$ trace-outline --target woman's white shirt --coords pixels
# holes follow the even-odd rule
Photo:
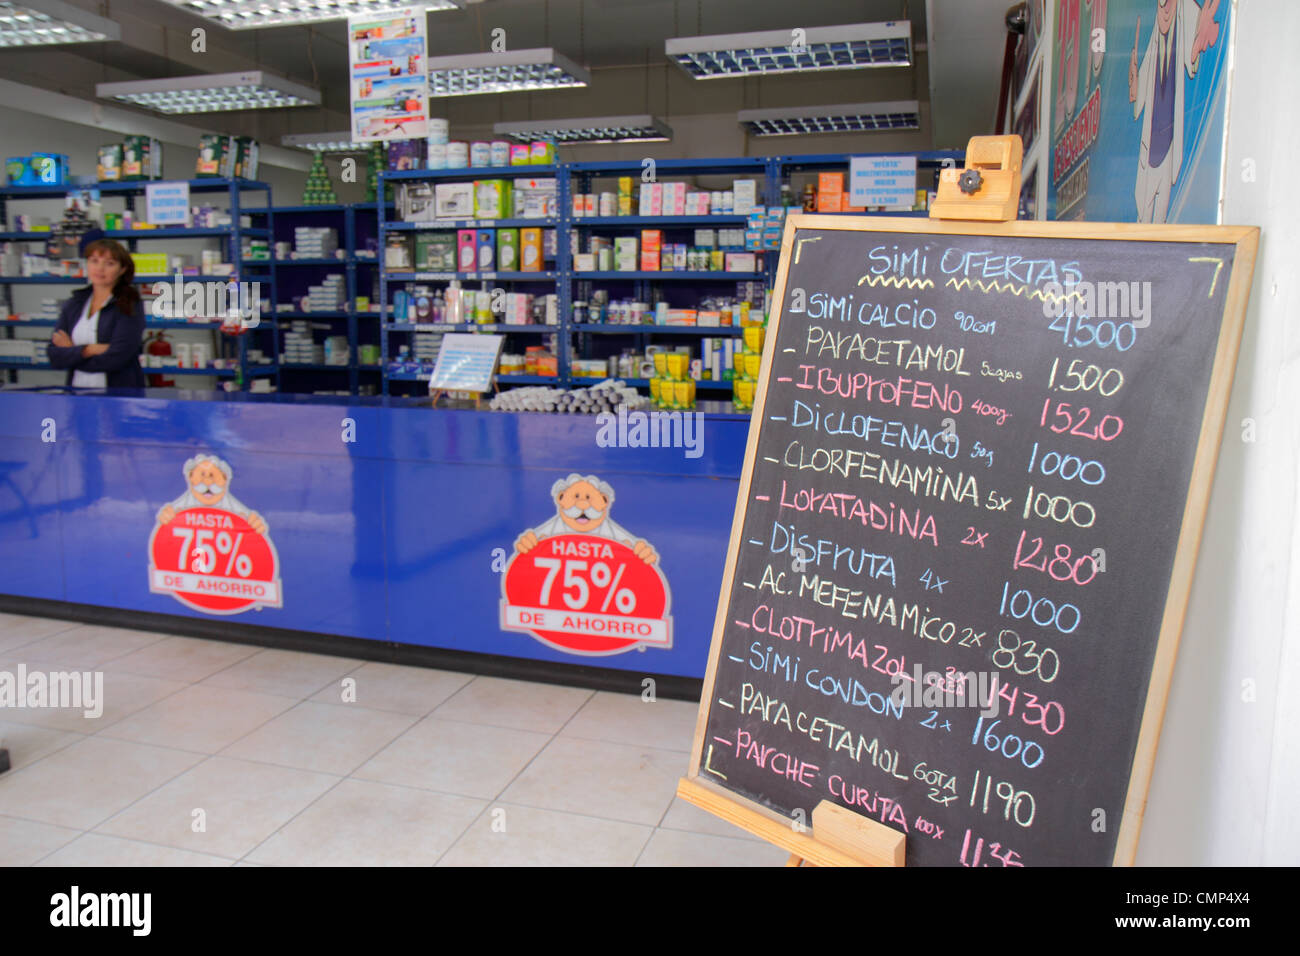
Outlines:
[[[73,345],[80,346],[95,344],[97,340],[99,309],[92,313],[90,311],[94,295],[93,291],[87,298],[80,318],[73,328],[71,338]],[[107,388],[107,374],[103,372],[87,372],[75,369],[72,381],[73,387],[86,388]]]

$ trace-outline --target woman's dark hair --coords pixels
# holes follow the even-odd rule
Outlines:
[[[86,259],[97,253],[108,255],[122,267],[122,271],[114,285],[113,292],[117,307],[125,314],[132,314],[142,299],[133,283],[135,272],[134,262],[128,250],[119,243],[110,239],[97,239],[86,246],[83,254]]]

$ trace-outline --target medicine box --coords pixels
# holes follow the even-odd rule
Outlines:
[[[437,218],[465,219],[473,217],[475,204],[475,183],[441,183],[436,186],[435,195],[435,214]]]
[[[497,268],[495,255],[496,247],[496,231],[492,229],[486,229],[477,231],[478,258],[477,269],[481,271],[492,271]]]
[[[475,271],[477,259],[477,231],[472,229],[457,230],[457,271],[464,272]]]
[[[491,219],[511,217],[513,210],[512,188],[510,180],[498,179],[474,181],[474,217]]]
[[[519,271],[519,230],[515,229],[496,229],[497,259],[496,268],[502,271]]]
[[[520,239],[520,271],[543,271],[542,241],[542,232],[540,228],[529,227],[519,229]]]
[[[752,179],[738,179],[733,182],[732,197],[732,212],[736,215],[746,215],[752,211],[758,200],[757,181]]]

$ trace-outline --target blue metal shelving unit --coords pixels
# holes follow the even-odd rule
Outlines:
[[[649,228],[676,229],[744,224],[746,215],[573,217],[571,196],[576,192],[590,192],[592,179],[624,175],[640,181],[645,170],[641,159],[603,162],[561,163],[550,166],[483,167],[381,173],[380,184],[418,181],[451,182],[493,178],[556,178],[558,211],[555,219],[472,219],[410,223],[379,218],[380,256],[388,233],[479,228],[543,227],[557,229],[556,259],[552,270],[531,273],[513,272],[437,273],[380,269],[381,343],[385,393],[389,382],[424,380],[424,374],[388,374],[389,334],[422,331],[489,331],[516,334],[558,332],[558,377],[500,376],[501,383],[537,382],[565,387],[584,384],[589,380],[572,376],[571,332],[579,336],[578,352],[590,353],[592,335],[628,335],[647,343],[651,336],[739,336],[740,328],[724,328],[574,324],[570,320],[577,281],[628,282],[638,300],[650,301],[654,283],[670,282],[675,289],[759,280],[773,287],[779,255],[766,250],[761,272],[622,272],[612,271],[575,272],[572,267],[571,236],[577,231],[580,247],[591,233]],[[560,316],[559,326],[420,325],[390,321],[390,283],[452,281],[554,281]],[[851,156],[866,152],[710,159],[657,159],[653,173],[656,178],[691,176],[735,176],[761,179],[759,201],[766,206],[781,203],[782,187],[794,174],[840,168],[847,172]],[[919,169],[962,164],[963,151],[925,151],[916,153]],[[730,382],[701,382],[705,389],[730,389]],[[870,214],[925,217],[924,212]]]
[[[224,258],[236,266],[230,275],[184,275],[183,280],[205,282],[255,281],[268,283],[271,303],[276,297],[274,250],[272,242],[269,261],[241,259],[244,238],[271,238],[274,228],[270,185],[258,181],[222,178],[200,178],[187,181],[191,195],[225,193],[232,225],[223,227],[105,230],[105,237],[125,241],[131,252],[138,251],[138,242],[187,238],[220,238],[225,241]],[[72,192],[96,189],[102,198],[121,197],[127,210],[135,212],[136,199],[144,195],[149,181],[0,187],[0,220],[7,220],[9,201],[62,199]],[[237,336],[239,369],[164,369],[164,374],[196,374],[239,379],[246,390],[254,377],[269,375],[278,381],[278,369],[274,363],[252,367],[248,364],[248,336]],[[13,311],[11,287],[22,285],[86,285],[85,277],[44,276],[0,277],[6,314]],[[52,234],[48,231],[0,232],[0,241],[21,242],[48,242]],[[220,322],[193,323],[176,320],[157,320],[146,322],[149,328],[219,329]],[[248,192],[264,192],[265,207],[243,208],[242,195]],[[8,370],[49,369],[46,363],[0,362],[0,368]],[[136,283],[142,285],[175,280],[175,275],[156,276],[136,275]],[[26,322],[5,322],[7,328],[54,326],[51,319]],[[274,343],[276,336],[275,314],[250,332],[270,332]],[[241,214],[266,218],[263,225],[244,227],[241,223]]]
[[[389,220],[380,208],[379,224],[380,250],[381,361],[384,394],[388,394],[390,382],[425,381],[428,373],[395,373],[388,370],[390,333],[403,334],[418,331],[490,331],[507,334],[544,334],[562,332],[562,326],[533,326],[460,324],[455,326],[392,321],[390,305],[390,283],[423,282],[475,282],[546,283],[554,286],[561,318],[570,312],[568,273],[571,267],[566,225],[570,208],[564,166],[558,165],[520,166],[381,172],[379,190],[383,192],[387,184],[420,181],[451,182],[501,178],[556,178],[558,217],[542,219],[471,219],[413,223]],[[389,232],[436,231],[476,228],[513,228],[553,229],[557,231],[555,269],[539,271],[496,271],[441,273],[413,271],[389,271],[383,261],[386,238]],[[496,376],[501,384],[568,384],[567,336],[559,335],[559,377],[516,375]]]
[[[276,268],[288,274],[293,269],[319,270],[331,267],[343,268],[345,274],[346,308],[342,310],[305,311],[282,309],[287,303],[276,300],[277,317],[283,320],[345,321],[351,359],[347,365],[328,365],[316,363],[294,363],[283,366],[295,374],[295,382],[305,381],[314,384],[319,380],[307,375],[319,373],[336,383],[338,375],[345,373],[349,394],[359,395],[363,375],[379,375],[383,366],[361,366],[359,352],[363,337],[363,322],[378,315],[368,309],[364,312],[357,309],[368,270],[378,269],[378,256],[362,256],[363,222],[374,222],[378,229],[379,206],[377,202],[348,204],[300,205],[274,207],[282,230],[278,237],[282,242],[291,239],[293,229],[300,225],[331,226],[338,230],[342,257],[331,258],[299,259],[294,258],[277,260]],[[287,283],[287,278],[279,283],[282,289]],[[283,344],[277,340],[277,351]]]

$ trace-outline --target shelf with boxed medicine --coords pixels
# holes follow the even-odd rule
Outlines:
[[[650,301],[629,299],[587,282],[580,283],[571,306],[568,325],[585,329],[590,327],[612,331],[656,331],[683,328],[716,329],[723,334],[743,326],[762,323],[770,305],[771,294],[763,281],[735,281],[732,293],[695,296],[692,290],[673,289],[671,295],[675,298],[692,300],[690,306],[674,306],[664,290],[652,290]]]
[[[388,235],[385,242],[384,265],[391,279],[400,281],[402,273],[412,272],[455,273],[491,273],[497,277],[524,280],[554,278],[555,272],[545,269],[546,262],[555,258],[556,231],[535,227],[520,228],[490,228],[423,231]]]
[[[707,228],[641,229],[637,235],[611,237],[594,235],[580,237],[576,230],[570,235],[574,271],[580,278],[596,273],[607,276],[616,273],[627,273],[629,278],[669,278],[681,273],[730,273],[765,274],[768,263],[763,251],[779,251],[784,225],[784,209],[777,209],[770,213],[760,206],[743,228]],[[677,239],[690,241],[666,241],[665,231]]]
[[[397,183],[395,194],[396,220],[385,228],[408,228],[412,223],[449,224],[461,221],[486,221],[507,220],[511,222],[554,221],[558,216],[558,184],[555,178],[526,178],[479,179],[465,182],[441,182],[421,181]]]
[[[707,221],[711,217],[746,217],[762,200],[763,180],[758,178],[738,178],[733,180],[728,189],[698,189],[683,181],[667,181],[641,182],[640,177],[620,176],[616,178],[616,188],[597,191],[573,191],[571,201],[571,215],[575,221],[594,219],[601,220],[600,224],[616,223],[620,217],[654,219],[662,217],[698,218]]]
[[[445,286],[415,286],[395,292],[386,326],[397,332],[399,326],[410,324],[436,324],[453,326],[470,325],[533,328],[551,327],[557,332],[559,324],[559,300],[554,293],[537,295],[489,288],[473,289],[462,286],[459,280],[452,280]]]
[[[512,143],[505,139],[483,140],[451,139],[449,120],[431,117],[428,121],[429,135],[424,139],[396,140],[388,143],[387,166],[390,171],[418,171],[423,170],[453,172],[467,169],[536,167],[553,165],[557,159],[555,142],[544,139],[523,143]]]
[[[334,263],[343,263],[347,258],[347,249],[340,245],[338,231],[335,227],[306,226],[295,226],[293,232],[293,241],[277,241],[274,245],[275,260],[282,265]]]

